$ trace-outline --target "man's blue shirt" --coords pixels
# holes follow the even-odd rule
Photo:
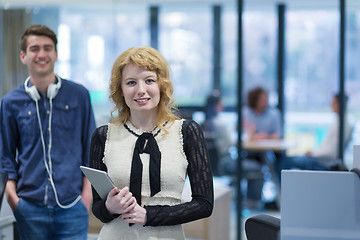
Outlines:
[[[246,105],[243,109],[243,117],[247,124],[254,124],[256,127],[256,133],[263,132],[264,132],[268,134],[276,134],[282,137],[283,136],[282,132],[282,128],[281,117],[279,110],[277,108],[273,108],[267,107],[261,114],[257,114],[254,110],[247,106]]]
[[[37,115],[36,104],[25,91],[24,84],[7,93],[1,100],[0,117],[0,153],[2,169],[8,173],[8,178],[17,181],[17,192],[18,196],[41,205],[56,206],[55,198],[44,163],[44,154]],[[80,169],[80,165],[89,166],[89,157],[91,136],[96,127],[90,100],[89,92],[83,86],[67,80],[62,80],[62,85],[57,95],[52,101],[52,112],[51,131],[52,137],[51,156],[52,174],[60,203],[65,204],[72,202],[82,193],[83,176]],[[46,156],[48,156],[50,126],[49,127],[50,105],[49,99],[43,96],[38,102],[39,111],[46,149]],[[49,157],[45,160],[49,163]]]

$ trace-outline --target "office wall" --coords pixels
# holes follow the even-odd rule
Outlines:
[[[1,97],[10,90],[23,83],[27,75],[27,71],[25,66],[23,66],[19,59],[20,49],[19,42],[19,38],[30,22],[30,16],[25,10],[21,9],[8,9],[6,10],[1,10],[2,14],[2,36],[1,40],[2,44],[2,52],[1,59],[2,63],[1,80]]]

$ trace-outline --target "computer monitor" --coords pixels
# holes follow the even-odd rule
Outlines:
[[[288,170],[283,170],[281,176],[281,240],[351,240],[360,239],[360,179],[355,173],[351,172],[289,170]]]

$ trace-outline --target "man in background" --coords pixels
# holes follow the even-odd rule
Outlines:
[[[21,46],[20,59],[27,67],[29,75],[24,84],[12,90],[2,98],[0,112],[0,152],[2,169],[8,174],[8,181],[6,185],[6,194],[8,202],[15,216],[19,234],[21,239],[87,239],[89,209],[92,201],[91,188],[89,181],[83,176],[79,167],[83,165],[88,166],[91,136],[96,127],[91,104],[89,93],[83,86],[61,78],[54,73],[54,65],[57,60],[57,38],[55,33],[47,27],[42,25],[32,25],[24,33],[21,38]]]

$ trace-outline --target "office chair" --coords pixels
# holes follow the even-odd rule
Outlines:
[[[353,172],[359,176],[360,179],[360,169],[356,168],[354,168],[349,171]]]
[[[260,214],[262,215],[258,215],[248,218],[245,223],[245,231],[247,239],[248,240],[279,240],[280,238],[280,219],[269,215]]]
[[[215,176],[219,176],[218,166],[220,157],[215,141],[215,139],[211,137],[205,137],[205,142],[209,155],[210,163],[213,175]]]

